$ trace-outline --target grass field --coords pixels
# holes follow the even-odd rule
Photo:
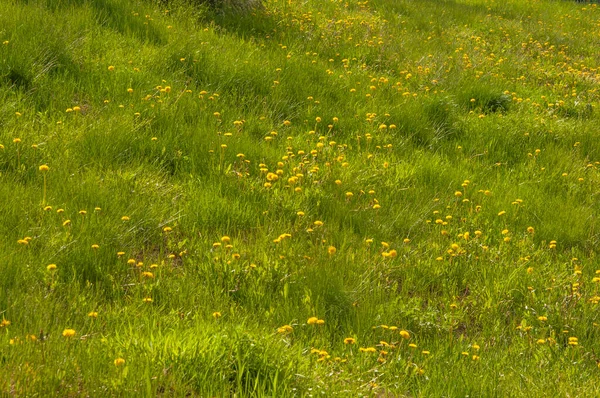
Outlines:
[[[172,0],[3,0],[0,13],[0,396],[199,396],[553,397],[600,396],[600,262],[597,256],[600,243],[600,6],[569,1],[473,0],[266,0],[264,8],[244,13],[217,11]]]

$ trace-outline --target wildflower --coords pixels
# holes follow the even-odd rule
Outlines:
[[[124,365],[126,361],[124,360],[126,359],[120,358],[116,358],[114,361],[114,365],[117,367]]]
[[[99,249],[100,246],[98,244],[94,244],[90,247],[95,250]]]
[[[74,329],[66,328],[68,329],[64,329],[62,333],[63,337],[67,338],[71,338],[75,336],[76,335],[76,331]]]
[[[141,276],[147,278],[152,279],[154,278],[154,274],[152,272],[144,271],[146,272],[142,272]]]
[[[10,325],[11,323],[10,321],[3,318],[1,322],[0,323],[0,328],[6,327]]]
[[[311,317],[307,320],[307,324],[312,325],[317,324],[318,320],[318,318],[316,317]]]
[[[221,317],[222,316],[221,312],[215,311],[217,312],[213,312],[212,315],[215,319],[217,319]]]
[[[349,337],[344,339],[344,344],[348,345],[352,345],[356,343],[356,340],[353,338]]]
[[[149,297],[145,297],[143,300],[144,303],[152,303],[153,301],[153,299]]]
[[[98,313],[94,311],[92,311],[88,313],[87,316],[91,318],[96,318],[98,317]]]
[[[284,326],[277,328],[277,332],[281,334],[287,334],[293,332],[293,327],[289,325],[284,325]]]
[[[328,251],[329,255],[334,255],[336,253],[337,249],[333,246],[329,246]]]
[[[369,353],[374,353],[378,351],[373,347],[369,347],[365,348],[361,347],[359,350],[362,352]]]
[[[39,171],[44,172],[50,171],[49,170],[49,165],[48,167],[45,163],[44,165],[39,166]]]
[[[50,265],[46,265],[48,266],[46,267],[48,271],[53,271],[57,269],[57,265],[55,264],[48,264]]]

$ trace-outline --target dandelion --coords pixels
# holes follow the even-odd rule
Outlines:
[[[312,325],[317,324],[318,320],[318,318],[316,317],[311,317],[307,320],[307,324]]]
[[[57,265],[55,264],[48,264],[50,265],[46,265],[48,266],[46,267],[48,271],[53,271],[57,269]]]
[[[285,325],[278,328],[277,327],[277,332],[280,334],[288,334],[292,332],[293,332],[293,327],[289,325]]]
[[[87,316],[91,318],[95,318],[94,319],[98,317],[98,313],[94,311],[92,311],[88,313]]]
[[[75,336],[76,335],[76,331],[74,329],[66,328],[68,329],[64,329],[62,333],[62,336],[66,338],[71,338]]]
[[[121,358],[116,358],[114,361],[114,365],[117,367],[119,367],[125,364],[125,359]]]
[[[45,164],[44,164],[40,166],[39,167],[39,171],[43,173],[43,196],[42,205],[45,206],[46,200],[46,189],[47,187],[46,172],[50,171],[49,170],[49,166]]]
[[[213,318],[217,319],[221,317],[222,316],[221,312],[215,311],[217,312],[213,312],[212,314]]]
[[[401,330],[399,333],[402,338],[404,339],[408,339],[410,338],[410,334],[409,332],[405,330]]]
[[[355,339],[351,337],[348,337],[344,339],[344,344],[348,345],[352,345],[356,343],[356,339]]]
[[[369,353],[374,353],[378,351],[373,347],[369,347],[365,348],[361,347],[359,350],[362,352]]]
[[[337,250],[336,247],[332,246],[329,246],[328,251],[329,255],[333,255],[335,254]]]
[[[154,300],[150,297],[145,297],[143,300],[144,303],[152,303],[153,301]]]

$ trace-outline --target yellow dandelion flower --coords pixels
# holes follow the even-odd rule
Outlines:
[[[66,338],[71,338],[75,336],[76,335],[76,331],[74,329],[66,328],[68,329],[64,329],[62,333],[62,336]]]

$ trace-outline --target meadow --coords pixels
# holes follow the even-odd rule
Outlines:
[[[184,0],[2,0],[0,13],[0,396],[212,396],[536,397],[599,396],[600,354],[600,126],[600,8],[596,4],[554,0],[265,0],[264,6],[248,10],[217,9]]]

